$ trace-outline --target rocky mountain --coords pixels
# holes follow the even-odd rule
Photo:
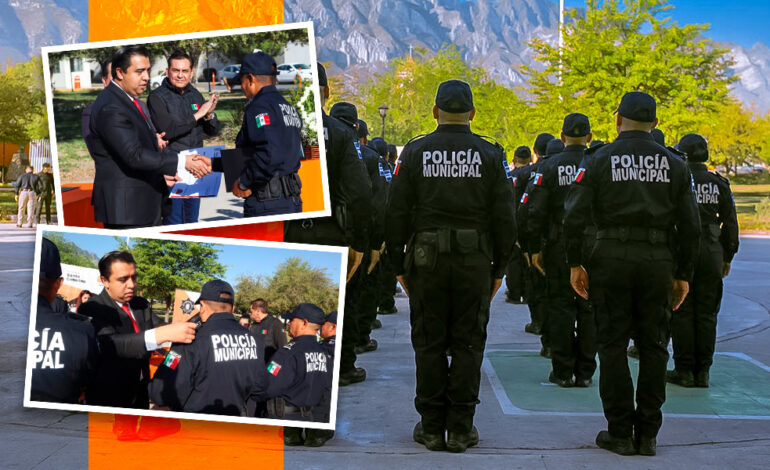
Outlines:
[[[284,22],[314,20],[319,60],[329,61],[353,78],[382,70],[389,59],[409,54],[411,47],[422,46],[434,51],[449,42],[459,46],[465,60],[473,65],[485,68],[495,80],[510,85],[523,84],[522,78],[513,67],[520,64],[535,65],[531,50],[525,45],[534,36],[555,44],[558,37],[558,2],[554,0],[355,0],[285,0]],[[749,50],[729,43],[736,62],[732,72],[740,76],[740,81],[733,84],[733,95],[762,113],[770,110],[770,47],[759,42]]]

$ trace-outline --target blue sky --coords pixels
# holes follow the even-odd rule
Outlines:
[[[228,266],[224,279],[234,285],[238,277],[242,275],[261,275],[267,277],[272,276],[277,266],[290,257],[299,257],[308,262],[312,266],[318,268],[325,268],[327,274],[335,284],[339,284],[340,268],[340,255],[335,253],[288,249],[236,245],[216,244],[216,248],[220,250],[219,261]],[[117,248],[117,242],[113,236],[88,234],[58,232],[66,239],[75,243],[78,247],[101,256],[107,252]]]
[[[679,24],[701,24],[708,23],[712,25],[706,35],[715,41],[728,41],[749,48],[756,42],[762,42],[770,47],[770,0],[671,0],[670,2],[675,8],[667,13]],[[585,7],[585,0],[565,0],[565,7]],[[552,0],[559,4],[558,0]]]

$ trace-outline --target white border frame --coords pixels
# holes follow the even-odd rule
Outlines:
[[[126,234],[126,236],[205,243],[214,243],[226,245],[235,245],[336,253],[340,255],[340,270],[338,300],[338,330],[333,367],[330,421],[326,423],[260,418],[254,418],[155,410],[145,410],[139,409],[32,401],[30,395],[33,348],[31,340],[36,322],[40,263],[40,248],[44,232],[89,234],[110,237],[116,232],[101,229],[74,227],[64,227],[49,225],[38,225],[35,241],[33,281],[31,297],[26,369],[24,387],[23,406],[30,408],[53,409],[71,411],[134,415],[209,421],[228,422],[274,426],[287,426],[331,430],[335,430],[337,409],[339,373],[346,283],[348,249],[343,247],[234,239],[230,239],[171,234],[144,233]]]
[[[146,228],[152,230],[181,230],[240,225],[331,216],[331,209],[325,143],[323,135],[322,109],[318,81],[317,68],[313,66],[317,63],[316,45],[313,21],[294,23],[191,33],[73,44],[42,47],[41,52],[47,112],[49,120],[49,133],[53,166],[58,226],[65,226],[61,187],[61,178],[58,157],[58,147],[53,106],[53,93],[48,54],[54,52],[62,52],[137,44],[144,44],[175,40],[210,38],[240,34],[261,33],[294,29],[308,29],[309,60],[311,65],[313,80],[312,87],[314,95],[316,124],[320,157],[324,210],[297,213],[233,219],[224,219],[215,221],[173,225],[164,225]]]

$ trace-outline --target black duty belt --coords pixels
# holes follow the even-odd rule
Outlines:
[[[487,251],[490,246],[490,241],[488,233],[479,231],[475,229],[458,229],[442,228],[437,230],[417,232],[415,239],[416,244],[424,244],[433,245],[436,249],[437,253],[447,253],[451,252],[470,253],[478,250]]]
[[[296,172],[286,176],[282,176],[276,174],[266,183],[253,191],[257,200],[263,202],[277,200],[283,197],[290,199],[294,197],[299,197],[301,193],[301,180]]]
[[[660,229],[645,227],[609,227],[611,228],[600,229],[596,231],[596,240],[607,239],[614,239],[622,241],[645,241],[654,244],[658,244],[667,243],[668,239],[668,232]]]

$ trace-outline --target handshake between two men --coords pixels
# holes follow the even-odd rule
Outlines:
[[[184,156],[185,162],[183,167],[196,178],[201,178],[211,173],[212,169],[211,158],[197,154],[192,154]],[[183,179],[177,174],[173,175],[164,175],[167,186],[171,187]]]

